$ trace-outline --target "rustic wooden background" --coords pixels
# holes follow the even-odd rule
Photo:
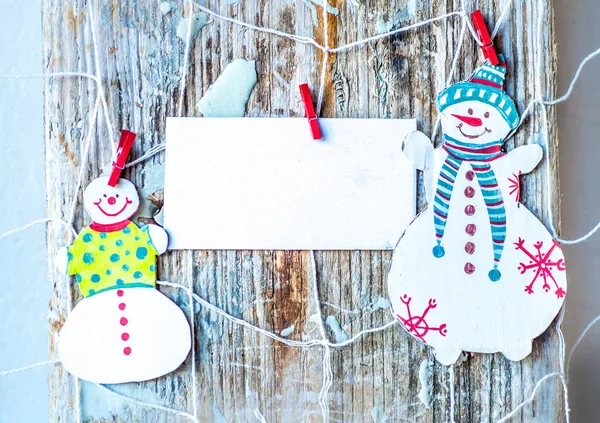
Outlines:
[[[135,158],[165,139],[165,117],[176,115],[185,44],[174,33],[181,17],[189,15],[189,4],[181,0],[170,1],[171,11],[163,16],[156,0],[113,0],[79,1],[43,0],[44,57],[46,72],[66,71],[101,72],[115,138],[122,127],[140,134],[130,157]],[[538,378],[559,368],[558,337],[553,327],[534,342],[533,355],[516,364],[498,355],[472,355],[456,368],[454,416],[450,416],[448,368],[433,364],[433,401],[428,408],[419,399],[419,366],[424,359],[434,360],[431,351],[397,325],[385,331],[365,336],[350,346],[333,351],[334,382],[329,395],[332,422],[448,422],[493,422],[527,398]],[[198,397],[191,396],[191,357],[178,371],[154,381],[111,387],[126,395],[191,412],[195,401],[202,422],[255,422],[254,409],[259,409],[268,422],[322,421],[317,397],[322,384],[322,348],[300,349],[283,345],[235,325],[197,305],[195,309]],[[417,117],[421,131],[430,134],[436,117],[434,101],[447,76],[461,27],[460,17],[453,18],[328,57],[322,117],[389,118]],[[319,338],[317,326],[309,320],[316,310],[309,281],[310,253],[298,251],[197,251],[167,253],[159,261],[159,278],[185,284],[192,280],[197,294],[234,315],[276,333],[295,324],[291,339]],[[303,116],[297,85],[307,80],[316,93],[323,54],[314,48],[214,19],[193,41],[184,100],[184,116],[199,116],[195,105],[231,60],[242,58],[256,61],[258,81],[248,103],[247,116]],[[45,88],[46,168],[48,215],[65,217],[73,195],[96,88],[93,82],[82,78],[48,79]],[[348,335],[392,321],[389,310],[374,310],[373,304],[386,295],[385,276],[392,252],[368,251],[315,252],[322,315],[336,317]],[[509,74],[506,88],[523,112],[526,102],[537,96],[552,96],[556,66],[552,0],[525,0],[516,2],[500,31],[497,44],[508,60]],[[395,28],[461,8],[460,0],[328,0],[340,13],[328,15],[329,45],[337,46],[376,34],[382,22]],[[322,8],[308,0],[244,0],[233,6],[227,1],[207,0],[205,7],[250,23],[316,38],[323,43]],[[84,420],[120,422],[178,422],[187,420],[155,409],[106,399],[106,395],[84,382],[81,394]],[[522,178],[523,202],[541,219],[547,223],[546,195],[549,189],[558,191],[557,141],[554,114],[550,112],[550,139],[555,159]],[[49,372],[51,421],[74,422],[75,384],[63,368],[57,366]],[[527,407],[515,421],[562,422],[562,394],[557,380],[545,383],[532,407]],[[56,334],[66,318],[69,294],[81,298],[76,288],[55,272],[51,262],[47,271],[57,293],[50,305],[50,356],[56,357]],[[124,172],[145,197],[162,187],[163,153]],[[98,176],[111,159],[107,130],[100,116],[83,184]],[[468,36],[457,71],[457,79],[467,78],[479,62],[478,48]],[[467,11],[480,7],[490,26],[499,16],[507,0],[465,0]],[[540,134],[541,120],[535,116],[505,145],[509,150]],[[48,228],[48,257],[68,241],[63,229]],[[187,296],[182,290],[159,288],[188,312]],[[99,48],[93,49],[89,10],[93,7]],[[78,228],[90,223],[79,206],[75,223]],[[552,187],[545,186],[544,174],[547,164],[552,168]],[[537,48],[537,19],[543,17],[541,47]],[[146,200],[141,216],[150,216],[154,208]],[[543,74],[536,75],[534,62],[543,59]],[[534,81],[541,77],[543,92],[536,91]],[[552,211],[558,217],[558,202]],[[425,205],[421,194],[418,207]]]

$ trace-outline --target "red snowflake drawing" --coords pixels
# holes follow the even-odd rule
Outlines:
[[[520,182],[519,178],[522,172],[520,171],[519,170],[518,174],[513,173],[513,175],[514,179],[509,177],[508,179],[509,183],[510,195],[515,194],[516,194],[516,202],[519,202],[520,198]]]
[[[446,336],[447,333],[446,324],[443,324],[438,327],[431,327],[425,319],[429,311],[437,307],[436,299],[429,299],[428,305],[421,315],[413,315],[411,311],[410,304],[412,298],[405,295],[399,299],[406,305],[407,317],[405,318],[397,314],[397,316],[413,336],[426,343],[424,338],[429,331],[438,331],[442,336]]]
[[[553,274],[554,271],[564,271],[566,268],[562,257],[556,261],[551,261],[551,255],[556,248],[560,248],[559,244],[553,239],[553,244],[547,252],[543,253],[542,248],[543,244],[541,240],[533,245],[537,252],[531,252],[524,247],[524,240],[519,238],[515,245],[517,250],[520,250],[531,259],[528,264],[520,263],[518,269],[524,274],[531,269],[535,274],[531,283],[525,287],[525,291],[529,294],[533,294],[533,286],[539,277],[542,277],[544,282],[543,288],[546,293],[550,290],[549,279],[555,284],[557,298],[563,298],[566,293],[558,284]]]

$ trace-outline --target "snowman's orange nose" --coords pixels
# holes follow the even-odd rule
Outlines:
[[[477,127],[482,126],[482,120],[479,118],[467,116],[452,114],[452,116],[467,124],[471,126]]]
[[[112,196],[107,199],[109,200],[107,200],[110,205],[114,205],[116,202],[116,201],[115,197],[112,197]]]

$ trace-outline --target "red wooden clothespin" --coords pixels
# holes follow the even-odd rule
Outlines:
[[[489,60],[492,65],[498,65],[500,62],[497,54],[494,48],[493,43],[488,31],[484,20],[480,10],[475,10],[471,15],[474,27],[476,31],[478,36],[483,44],[482,49],[485,58]]]
[[[320,140],[322,137],[317,118],[314,108],[308,84],[304,83],[299,86],[301,97],[305,107],[306,115],[308,119],[309,124],[311,133],[314,140]]]
[[[132,147],[134,141],[136,137],[136,134],[132,132],[126,130],[122,130],[120,139],[116,154],[117,154],[116,162],[113,162],[113,166],[108,183],[108,185],[114,187],[117,183],[120,177],[121,172],[124,168],[127,158]]]

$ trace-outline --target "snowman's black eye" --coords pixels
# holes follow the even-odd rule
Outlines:
[[[473,115],[473,109],[469,108],[468,110],[468,114],[471,115]]]
[[[114,196],[117,198],[119,198],[119,195],[117,194]]]
[[[102,196],[106,198],[108,196],[105,194]]]
[[[491,113],[487,112],[484,114],[484,118],[489,118],[490,114]]]

